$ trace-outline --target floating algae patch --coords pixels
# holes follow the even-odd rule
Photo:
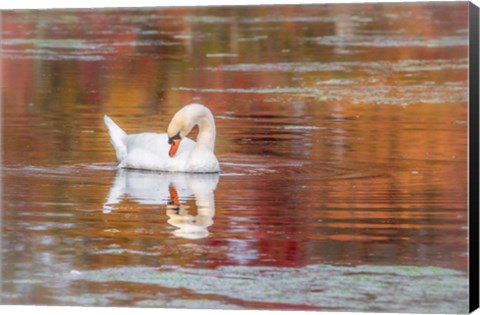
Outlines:
[[[318,93],[322,92],[317,88],[301,87],[290,87],[278,87],[256,88],[228,88],[224,89],[212,88],[192,88],[186,87],[172,88],[172,90],[183,91],[192,91],[206,93],[243,93],[262,94],[289,93],[293,94],[298,93]]]
[[[118,249],[112,248],[114,249],[109,249],[95,252],[93,253],[100,255],[122,255],[126,254],[137,255],[154,256],[158,256],[161,254],[159,253],[155,253],[143,251],[134,250],[126,249]]]
[[[201,306],[207,308],[217,305],[222,297],[250,302],[279,303],[295,306],[301,305],[339,311],[375,311],[433,313],[459,313],[468,311],[468,279],[466,274],[455,270],[435,267],[395,266],[346,266],[312,265],[300,268],[286,268],[231,266],[214,269],[200,269],[173,267],[152,268],[148,267],[124,267],[82,272],[74,275],[65,275],[74,281],[78,280],[96,282],[126,282],[156,285],[171,289],[186,289],[201,295],[211,294],[218,298],[214,301],[201,301]],[[187,301],[179,301],[180,305],[189,305]],[[139,305],[148,306],[149,302],[145,301]]]
[[[22,59],[45,60],[70,60],[95,61],[104,60],[103,54],[107,54],[114,51],[105,43],[94,42],[82,39],[42,39],[30,38],[26,39],[18,38],[6,39],[2,41],[3,46],[8,48],[0,50],[4,58],[9,59]]]
[[[66,296],[58,296],[57,298],[61,304],[68,305],[94,306],[106,306],[110,304],[111,300],[109,296],[105,296],[96,294],[82,294],[84,295]]]
[[[354,16],[356,15],[346,16],[289,16],[267,15],[269,16],[249,17],[241,18],[240,23],[248,24],[267,23],[317,23],[321,22],[326,23],[345,22],[355,26],[368,23],[372,21],[371,17]]]
[[[135,306],[142,307],[146,307],[159,308],[157,307],[166,308],[177,308],[200,309],[243,309],[236,305],[224,303],[213,301],[206,299],[186,299],[182,300],[180,299],[170,300],[172,299],[166,300],[159,299],[157,300],[150,300],[142,300],[135,303]]]
[[[223,16],[210,16],[204,15],[200,16],[190,15],[186,15],[188,16],[184,16],[184,20],[189,23],[195,23],[216,24],[220,24],[231,23],[235,21],[235,17]]]
[[[310,126],[292,125],[285,125],[287,126],[277,127],[275,129],[298,130],[302,130],[300,131],[307,130],[324,130],[328,128],[324,127]]]
[[[251,17],[225,16],[189,15],[184,17],[185,21],[192,23],[215,24],[237,23],[244,24],[263,24],[267,23],[271,24],[280,23],[319,23],[346,22],[355,25],[360,25],[368,23],[372,21],[372,19],[368,17],[354,16],[336,16],[332,17],[328,16],[301,16],[271,15]]]
[[[42,283],[42,280],[40,279],[16,279],[14,280],[7,280],[3,281],[3,283],[24,284],[22,285],[29,284],[37,284]]]
[[[466,46],[468,45],[468,36],[447,36],[436,38],[421,36],[412,36],[390,35],[381,36],[377,35],[363,35],[359,36],[355,35],[350,36],[325,36],[314,38],[307,38],[306,41],[312,41],[319,45],[336,46],[351,46],[374,47],[443,47]]]
[[[250,72],[286,72],[305,73],[310,72],[333,71],[349,71],[349,67],[358,64],[353,62],[331,62],[327,63],[319,62],[280,62],[278,63],[248,64],[239,64],[225,65],[214,67],[206,67],[205,70],[212,71],[227,71]]]
[[[426,104],[461,103],[467,102],[468,98],[468,94],[465,86],[438,84],[427,86],[421,85],[401,86],[353,85],[347,85],[343,84],[335,85],[331,84],[324,86],[320,84],[315,87],[302,86],[298,87],[294,86],[270,87],[260,88],[196,88],[184,87],[172,88],[172,90],[181,91],[192,91],[200,93],[262,94],[270,97],[268,101],[293,103],[302,101],[307,98],[314,99],[318,101],[341,101],[353,104],[374,104],[397,105],[413,105],[421,103]]]
[[[244,63],[207,67],[203,68],[204,70],[211,71],[242,72],[282,72],[299,73],[322,72],[336,72],[337,76],[339,71],[348,74],[360,70],[370,75],[377,74],[383,74],[386,70],[390,70],[394,72],[414,72],[433,71],[456,70],[463,70],[468,69],[468,59],[462,58],[458,59],[417,60],[413,59],[393,61],[382,60],[365,62],[346,61],[334,62],[288,62],[266,63]],[[325,82],[325,84],[337,84],[356,83],[341,81],[337,78],[332,78],[330,82]]]
[[[447,59],[425,60],[418,60],[412,59],[402,60],[392,63],[392,70],[396,72],[414,72],[437,71],[455,70],[462,71],[468,69],[468,59],[464,58],[458,59]]]
[[[90,41],[83,39],[43,39],[29,38],[27,39],[20,38],[16,39],[7,39],[2,41],[3,46],[26,45],[32,45],[36,47],[43,48],[47,48],[60,49],[58,48],[67,49],[76,49],[97,50],[103,47],[105,44],[93,43]]]
[[[107,306],[111,305],[116,302],[120,301],[124,302],[132,299],[132,295],[126,293],[120,292],[106,292],[102,294],[95,294],[91,293],[70,295],[59,295],[57,298],[60,303],[59,304],[67,305],[90,306]],[[141,298],[141,293],[137,293],[133,294],[133,298]]]

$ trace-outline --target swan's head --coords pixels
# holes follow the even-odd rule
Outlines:
[[[177,151],[180,145],[181,140],[188,135],[197,123],[202,119],[207,116],[212,116],[210,110],[204,106],[200,104],[191,104],[186,106],[185,106],[176,113],[172,119],[168,127],[167,132],[169,138],[168,142],[171,146],[169,152],[170,157],[173,157]]]

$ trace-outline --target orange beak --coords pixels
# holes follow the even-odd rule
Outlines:
[[[174,156],[178,149],[180,144],[181,139],[173,139],[171,145],[169,152],[169,156],[172,157]]]

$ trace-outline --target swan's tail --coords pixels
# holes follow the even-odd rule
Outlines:
[[[121,162],[125,158],[127,154],[127,150],[126,141],[127,136],[126,132],[121,129],[111,118],[106,115],[105,114],[104,119],[105,125],[107,126],[109,133],[111,142],[115,150],[118,161]]]

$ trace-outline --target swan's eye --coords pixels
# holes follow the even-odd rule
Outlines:
[[[178,132],[175,136],[169,137],[168,143],[171,145],[172,143],[173,145],[173,141],[177,139],[181,139],[180,134],[180,132]]]

